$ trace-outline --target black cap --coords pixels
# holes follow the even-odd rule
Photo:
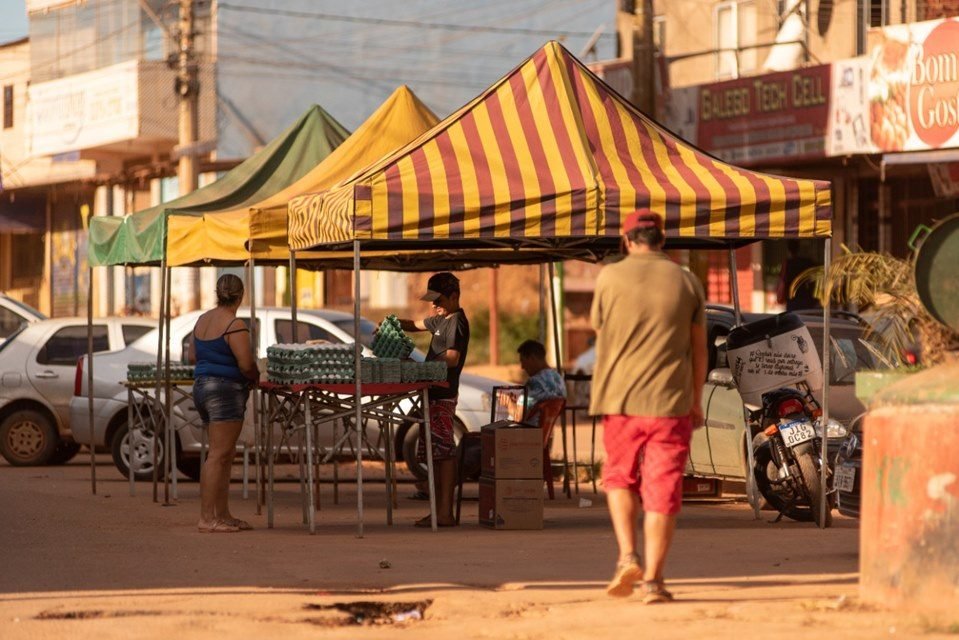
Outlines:
[[[443,272],[432,275],[428,281],[426,294],[421,297],[421,300],[432,302],[442,296],[449,296],[460,291],[459,282],[458,278],[449,272]]]

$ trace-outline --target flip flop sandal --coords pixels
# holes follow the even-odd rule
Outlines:
[[[619,561],[616,566],[614,577],[607,586],[606,591],[609,596],[621,598],[626,597],[632,594],[634,588],[634,584],[641,579],[643,572],[640,558],[636,553],[628,558]]]
[[[240,531],[240,528],[221,520],[216,520],[209,526],[198,526],[198,532],[203,533],[232,533]]]
[[[645,593],[643,599],[643,603],[648,605],[653,604],[659,604],[671,602],[674,600],[673,594],[666,589],[662,581],[655,580],[653,581],[647,581],[643,583],[643,588]]]

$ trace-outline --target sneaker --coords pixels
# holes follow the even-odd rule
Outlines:
[[[661,580],[645,581],[643,587],[644,592],[643,603],[648,605],[653,604],[658,604],[672,602],[674,598],[672,593],[665,589],[664,584]]]
[[[631,556],[618,562],[616,568],[614,576],[608,585],[606,591],[609,596],[621,598],[626,597],[632,594],[634,587],[634,583],[642,577],[643,571],[641,564],[641,560],[637,554],[632,554]]]

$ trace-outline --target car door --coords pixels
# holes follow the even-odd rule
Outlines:
[[[689,463],[686,471],[692,475],[709,476],[715,475],[711,458],[710,446],[708,440],[706,427],[693,430],[690,446]],[[703,404],[704,415],[707,410],[709,394],[709,386],[704,387]]]
[[[77,364],[79,358],[87,353],[87,325],[83,323],[58,327],[46,335],[27,358],[26,368],[27,376],[34,388],[57,412],[61,424],[69,424],[69,404],[72,397]],[[93,324],[93,347],[94,353],[110,351],[109,327],[105,324]]]
[[[743,436],[745,429],[744,409],[741,396],[733,383],[731,374],[721,380],[714,372],[709,391],[706,413],[706,435],[708,439],[713,467],[716,475],[724,477],[745,478],[743,462]]]

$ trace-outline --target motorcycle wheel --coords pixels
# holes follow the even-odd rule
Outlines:
[[[753,471],[757,487],[770,506],[786,517],[799,522],[814,522],[813,512],[809,507],[790,505],[790,501],[779,493],[772,484],[769,474],[769,468],[776,469],[772,456],[771,447],[768,441],[763,439],[759,445],[755,447],[754,453],[755,467]]]
[[[809,494],[813,518],[819,528],[829,528],[832,524],[832,505],[827,502],[825,510],[825,519],[822,518],[822,507],[823,501],[828,499],[821,482],[821,475],[815,457],[815,451],[811,446],[796,451],[796,456],[801,475]]]

